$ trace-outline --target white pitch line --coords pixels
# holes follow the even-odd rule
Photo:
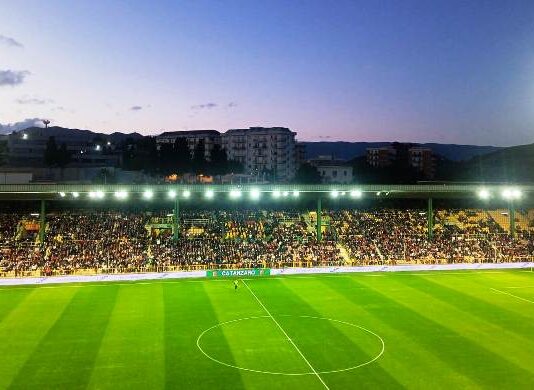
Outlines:
[[[534,288],[534,285],[529,285],[527,286],[513,286],[503,287],[501,288],[512,289],[517,289],[530,288]]]
[[[289,336],[283,328],[273,316],[244,280],[242,280],[243,283],[250,292],[261,306],[268,315],[278,327],[288,340],[293,346],[310,368],[327,390],[330,390],[328,386],[321,377],[305,356],[298,347]]]
[[[528,302],[529,303],[534,304],[534,301],[521,297],[515,295],[510,293],[493,288],[489,288],[492,290],[499,293],[511,296],[517,299]]]

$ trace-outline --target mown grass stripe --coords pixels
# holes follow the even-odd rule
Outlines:
[[[165,379],[164,360],[163,309],[162,284],[134,286],[120,286],[114,309],[112,313],[95,362],[89,387],[98,389],[113,388],[147,388],[154,389],[163,388]]]
[[[476,387],[474,382],[461,375],[451,375],[451,368],[440,357],[440,353],[434,350],[426,348],[403,334],[404,329],[396,324],[391,326],[364,309],[370,305],[375,306],[380,304],[379,300],[364,300],[360,294],[360,288],[355,288],[349,278],[342,280],[334,280],[330,278],[309,283],[285,283],[288,288],[305,300],[325,317],[333,317],[359,324],[382,335],[387,344],[385,354],[373,364],[378,364],[393,376],[401,385],[406,387],[425,388],[429,386],[428,378],[440,378],[446,373],[447,388],[471,388]],[[424,375],[414,375],[414,364],[416,364],[418,373],[424,372]],[[432,387],[440,388],[438,381]],[[318,290],[322,294],[313,294]],[[373,370],[372,365],[368,369]]]
[[[531,318],[525,316],[518,312],[509,310],[495,304],[495,296],[485,289],[473,289],[468,284],[462,283],[457,283],[452,287],[447,286],[443,282],[439,282],[425,278],[413,278],[405,283],[413,288],[425,293],[430,293],[434,298],[451,305],[469,315],[476,316],[482,320],[501,328],[503,332],[512,332],[519,337],[523,337],[525,343],[529,343],[533,342],[531,335],[532,331]]]
[[[99,347],[115,303],[118,287],[111,285],[107,289],[87,288],[79,289],[55,323],[43,338],[34,352],[21,369],[11,385],[12,388],[41,388],[45,386],[51,388],[86,388],[90,377]]]
[[[288,284],[298,283],[295,280],[287,281],[281,280],[273,283],[259,280],[253,284],[256,293],[264,302],[268,302],[271,311],[279,320],[284,328],[316,368],[320,371],[354,365],[350,363],[367,361],[374,356],[362,350],[359,345],[355,343],[334,323],[327,321],[322,322],[316,327],[317,331],[314,335],[314,328],[308,327],[304,329],[299,326],[298,316],[307,316],[322,317],[312,302],[303,299],[288,288]],[[402,388],[401,384],[388,372],[378,363],[342,373],[334,373],[325,375],[326,382],[333,388],[346,388],[352,384],[357,383],[359,388]],[[324,353],[332,348],[328,345],[335,341],[335,345],[342,345],[344,350],[334,356],[329,353]],[[310,290],[309,295],[314,291],[318,294],[318,290]],[[293,315],[287,318],[285,314]],[[300,342],[301,338],[307,342]]]
[[[202,331],[218,322],[212,303],[202,283],[193,283],[171,284],[165,283],[163,287],[164,311],[165,359],[165,388],[174,389],[204,388],[209,389],[243,389],[244,387],[239,371],[215,363],[203,356],[196,346],[197,337]],[[231,356],[230,348],[226,340],[222,336],[219,341],[218,347],[225,350],[227,355]]]
[[[25,299],[6,315],[0,325],[0,389],[7,388],[19,371],[60,316],[76,291],[75,290],[63,291],[58,290],[52,291],[46,291],[32,290]]]
[[[427,312],[430,308],[435,308],[437,302],[428,297],[422,298],[414,295],[388,296],[381,291],[383,279],[372,285],[359,280],[351,279],[356,286],[364,285],[372,288],[360,291],[364,299],[380,300],[380,305],[370,306],[366,309],[371,311],[377,316],[392,325],[408,326],[406,335],[441,354],[442,359],[447,361],[454,370],[468,377],[474,382],[483,387],[492,388],[523,388],[532,383],[532,374],[526,371],[497,354],[490,351],[482,344],[463,336],[461,331],[454,330],[448,322],[454,314],[442,310],[439,321],[430,316]]]
[[[0,324],[4,318],[8,316],[10,312],[16,308],[24,299],[30,295],[31,290],[23,290],[13,289],[0,294]]]

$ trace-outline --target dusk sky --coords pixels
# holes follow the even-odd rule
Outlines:
[[[121,131],[153,134],[172,130],[237,128],[255,126],[284,126],[298,132],[298,140],[401,141],[497,145],[534,143],[534,0],[523,1],[407,1],[325,1],[250,1],[102,1],[16,0],[0,2],[0,129],[7,130],[18,127],[9,124],[40,118],[50,119],[54,125],[106,132]]]

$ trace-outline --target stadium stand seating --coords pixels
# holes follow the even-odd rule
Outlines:
[[[127,212],[120,211],[90,212],[82,210],[54,212],[47,215],[46,236],[44,243],[39,243],[38,234],[39,224],[35,217],[18,214],[0,214],[0,273],[5,276],[28,274],[64,274],[90,272],[135,272],[165,270],[211,268],[303,266],[433,263],[523,261],[531,259],[534,253],[534,212],[530,210],[517,211],[517,238],[511,238],[507,231],[508,216],[504,210],[450,209],[436,210],[432,241],[427,238],[427,217],[424,210],[396,209],[385,208],[362,210],[326,210],[323,215],[323,240],[317,241],[315,233],[316,214],[311,212],[254,210],[242,211],[189,211],[182,213],[180,223],[180,239],[175,241],[172,234],[173,218],[171,213]]]

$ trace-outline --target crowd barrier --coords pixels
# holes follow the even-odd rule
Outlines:
[[[471,263],[437,264],[387,265],[355,266],[292,267],[280,268],[263,268],[245,269],[227,268],[221,272],[215,272],[211,270],[182,270],[163,272],[115,273],[83,274],[57,276],[25,276],[0,278],[0,286],[33,285],[59,284],[66,283],[109,282],[122,282],[194,278],[216,277],[220,278],[229,277],[235,278],[244,277],[310,274],[331,274],[375,272],[440,271],[472,270],[519,269],[534,269],[534,258],[529,261],[508,263]]]

